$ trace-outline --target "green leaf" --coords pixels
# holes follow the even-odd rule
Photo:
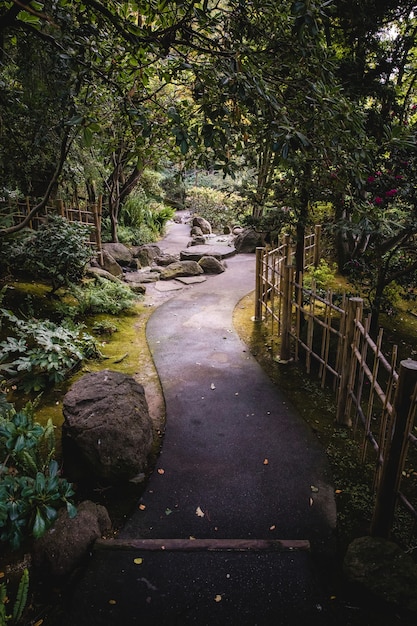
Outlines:
[[[40,538],[45,533],[46,529],[46,524],[41,512],[40,511],[38,507],[37,509],[32,531],[33,535],[36,539]]]

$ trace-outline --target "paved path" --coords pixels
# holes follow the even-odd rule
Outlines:
[[[331,543],[336,513],[330,474],[323,449],[304,421],[298,416],[251,355],[234,330],[232,319],[234,307],[254,286],[254,255],[239,255],[228,259],[226,272],[181,290],[156,309],[148,322],[147,336],[164,393],[168,420],[161,454],[138,509],[114,542],[101,542],[77,591],[70,618],[72,624],[128,625],[132,624],[157,625],[270,625],[333,624],[327,593],[316,570],[316,557],[326,552]],[[165,241],[165,251],[173,251],[185,233],[181,225],[176,225]]]

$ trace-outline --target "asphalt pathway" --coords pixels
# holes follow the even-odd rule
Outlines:
[[[227,270],[200,283],[186,286],[157,308],[147,324],[147,338],[161,382],[165,400],[167,421],[161,454],[137,510],[115,540],[99,542],[74,598],[68,623],[114,626],[135,624],[154,625],[260,625],[293,626],[333,624],[331,600],[319,566],[324,556],[330,559],[336,516],[333,485],[325,454],[318,440],[258,364],[233,328],[233,312],[240,299],[254,288],[255,264],[254,255],[238,255],[227,259]],[[188,238],[188,225],[175,224],[160,247],[171,253]]]

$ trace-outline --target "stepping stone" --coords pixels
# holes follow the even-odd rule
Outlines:
[[[180,256],[181,260],[193,260],[198,261],[204,256],[212,256],[218,259],[228,258],[236,254],[235,248],[225,245],[206,245],[191,246],[185,250],[181,250]]]
[[[173,282],[162,282],[160,281],[155,284],[155,289],[160,292],[168,292],[172,291],[181,290],[183,287],[183,285]]]
[[[184,284],[188,284],[201,283],[206,281],[206,277],[204,276],[192,276],[188,277],[177,277],[175,280],[179,281]]]

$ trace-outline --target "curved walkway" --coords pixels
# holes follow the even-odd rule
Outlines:
[[[323,449],[305,422],[294,412],[287,401],[263,371],[233,329],[232,312],[241,298],[254,288],[254,255],[239,255],[228,259],[225,273],[208,277],[206,282],[186,287],[156,309],[148,322],[147,335],[166,401],[167,425],[161,454],[138,509],[114,542],[101,542],[77,591],[71,614],[71,623],[113,626],[135,624],[154,625],[273,625],[332,624],[327,595],[315,568],[315,555],[325,552],[331,544],[336,516],[333,485]],[[174,239],[185,231],[179,225],[172,228],[165,244],[167,252]]]

